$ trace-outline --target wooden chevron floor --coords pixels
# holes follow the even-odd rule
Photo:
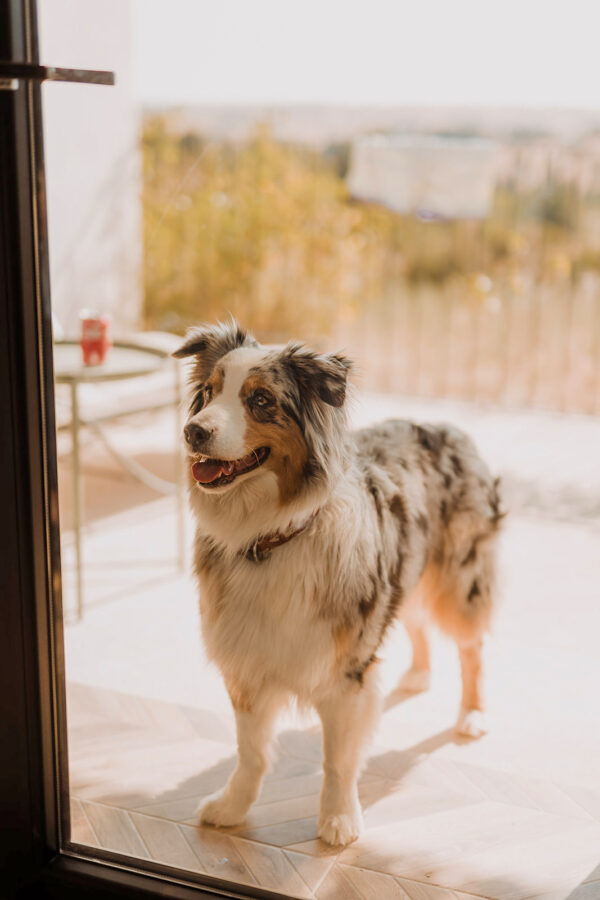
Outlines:
[[[333,850],[317,840],[316,817],[321,779],[320,734],[316,727],[284,730],[280,736],[278,758],[245,825],[221,831],[198,826],[194,813],[200,799],[225,781],[234,763],[232,723],[229,716],[71,683],[69,692],[72,840],[240,883],[260,886],[299,898],[366,900],[463,900],[486,897],[495,900],[598,900],[600,896],[600,792],[545,778],[528,777],[470,761],[469,745],[458,742],[450,728],[403,750],[395,749],[390,738],[399,726],[405,704],[392,705],[361,779],[360,793],[365,815],[365,836],[349,848]],[[422,699],[409,698],[405,706]]]
[[[333,850],[318,841],[316,819],[321,778],[320,733],[314,721],[288,716],[282,721],[277,758],[258,801],[241,827],[219,831],[198,826],[194,812],[201,799],[224,783],[235,762],[233,718],[220,676],[202,657],[193,581],[174,572],[164,538],[174,533],[174,523],[163,506],[150,504],[87,535],[86,616],[66,631],[72,840],[185,870],[273,890],[292,897],[345,900],[600,900],[600,627],[598,531],[587,526],[513,517],[503,539],[504,599],[487,656],[491,733],[474,742],[456,740],[452,728],[459,696],[458,664],[452,646],[436,641],[432,691],[414,697],[391,691],[407,661],[407,642],[401,628],[392,634],[386,652],[388,703],[359,784],[366,824],[364,836],[349,848]],[[131,533],[136,535],[137,570],[132,564]]]

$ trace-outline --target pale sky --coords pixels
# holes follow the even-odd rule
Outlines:
[[[600,0],[376,0],[195,0],[133,0],[135,94],[144,103],[172,104],[235,103],[289,103],[374,104],[555,106],[600,109]]]

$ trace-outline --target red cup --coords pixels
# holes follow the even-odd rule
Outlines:
[[[110,317],[86,310],[80,312],[81,330],[80,343],[84,365],[89,366],[99,365],[103,363],[112,344],[110,329]]]

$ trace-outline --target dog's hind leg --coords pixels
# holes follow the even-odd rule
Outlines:
[[[243,821],[250,807],[258,796],[269,761],[269,749],[273,734],[276,717],[282,703],[282,699],[273,695],[262,698],[259,704],[248,705],[240,702],[240,698],[230,692],[235,711],[238,748],[238,758],[236,768],[224,788],[205,799],[198,809],[201,822],[218,826],[231,826]]]
[[[357,839],[362,829],[362,815],[358,796],[357,781],[363,756],[380,711],[381,701],[376,680],[376,665],[372,664],[364,675],[362,683],[348,680],[347,676],[343,676],[346,681],[337,691],[332,691],[316,704],[323,725],[324,779],[321,793],[318,832],[320,838],[330,845],[345,845]]]
[[[459,734],[476,738],[487,731],[484,714],[482,659],[483,634],[489,629],[495,595],[495,553],[493,542],[479,547],[477,554],[455,554],[442,568],[432,565],[425,571],[423,579],[426,590],[425,599],[432,617],[438,626],[456,642],[460,660],[462,681],[462,699],[456,729]]]
[[[414,609],[409,607],[402,619],[411,643],[412,653],[412,660],[410,668],[404,673],[399,682],[398,689],[412,693],[418,693],[429,689],[431,680],[431,669],[429,640],[426,628],[425,618],[422,609]]]

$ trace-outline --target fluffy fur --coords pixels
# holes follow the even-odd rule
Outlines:
[[[462,734],[476,736],[484,731],[481,680],[481,637],[490,624],[494,594],[494,548],[501,515],[498,488],[467,435],[447,425],[419,425],[395,419],[352,434],[346,427],[346,379],[352,364],[340,354],[319,355],[296,343],[279,350],[260,346],[235,323],[191,330],[176,357],[192,357],[190,414],[184,431],[195,477],[214,480],[192,481],[191,500],[197,523],[194,557],[199,584],[202,628],[207,651],[222,672],[237,717],[238,765],[226,786],[204,802],[199,812],[203,822],[224,826],[240,823],[257,797],[268,762],[268,751],[278,710],[292,698],[316,708],[323,723],[324,771],[318,835],[329,844],[345,844],[359,837],[361,818],[356,782],[365,747],[378,718],[377,655],[390,624],[402,614],[413,648],[413,661],[401,684],[406,690],[425,690],[429,684],[429,653],[425,621],[430,618],[457,642],[464,692],[457,727]],[[300,530],[304,530],[258,559],[247,552],[260,538]]]

